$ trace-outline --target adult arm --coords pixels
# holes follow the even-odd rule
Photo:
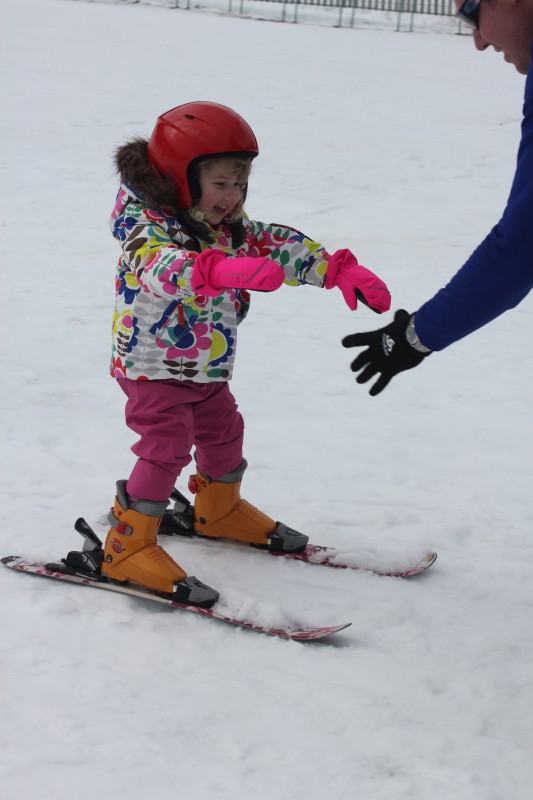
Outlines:
[[[371,395],[377,395],[397,373],[421,364],[428,351],[441,350],[485,325],[509,309],[514,307],[533,289],[533,66],[527,77],[521,140],[517,160],[517,167],[508,201],[501,219],[448,284],[426,303],[413,315],[403,311],[396,314],[394,323],[372,332],[354,334],[342,340],[345,347],[368,347],[352,363],[352,371],[359,372],[357,383],[364,383],[379,373],[379,377],[370,390]]]
[[[520,302],[533,287],[533,74],[530,70],[526,90],[525,114],[522,125],[522,136],[518,154],[517,167],[508,201],[501,219],[448,284],[415,313],[415,328],[420,339],[430,350],[441,350],[483,326]]]

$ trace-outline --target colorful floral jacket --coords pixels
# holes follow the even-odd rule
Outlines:
[[[123,248],[116,272],[116,303],[113,322],[112,376],[139,380],[177,379],[204,383],[231,380],[236,348],[237,326],[247,314],[250,302],[249,294],[242,290],[227,290],[213,299],[196,295],[189,284],[198,246],[179,220],[162,211],[149,208],[130,186],[122,182],[110,222],[112,232]],[[268,256],[282,266],[286,274],[285,283],[296,286],[302,284],[323,285],[328,255],[322,246],[292,228],[244,219],[244,244],[232,250],[230,228],[222,225],[210,230],[216,242],[199,241],[201,249],[218,248],[230,255]]]

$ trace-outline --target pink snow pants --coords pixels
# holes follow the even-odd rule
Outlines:
[[[206,384],[171,380],[141,381],[117,378],[119,385],[127,396],[125,414],[127,426],[141,437],[131,449],[138,458],[127,484],[127,492],[132,497],[155,501],[167,501],[177,478],[192,459],[190,452],[194,444],[198,469],[216,480],[241,465],[244,428],[243,420],[227,382],[218,382]]]

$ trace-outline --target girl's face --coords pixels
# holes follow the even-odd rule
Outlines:
[[[199,210],[203,212],[204,219],[211,225],[217,225],[242,202],[243,192],[243,182],[235,168],[235,163],[232,158],[218,159],[209,164],[200,171],[199,180],[201,195],[198,205]]]

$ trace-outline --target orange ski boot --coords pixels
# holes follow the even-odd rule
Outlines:
[[[216,480],[198,471],[195,477],[191,476],[188,488],[195,494],[194,513],[194,531],[203,536],[217,538],[222,537],[248,543],[277,552],[299,552],[305,549],[309,538],[273,520],[240,496],[241,479],[248,463],[243,459],[240,467]]]
[[[111,526],[104,547],[104,556],[101,568],[102,574],[116,582],[127,582],[131,581],[156,592],[165,594],[182,603],[204,607],[211,607],[219,597],[218,592],[203,584],[194,577],[188,577],[184,571],[157,542],[157,533],[161,519],[165,511],[167,503],[142,500],[135,501],[130,504],[126,489],[126,481],[118,481],[114,507],[108,516]]]

